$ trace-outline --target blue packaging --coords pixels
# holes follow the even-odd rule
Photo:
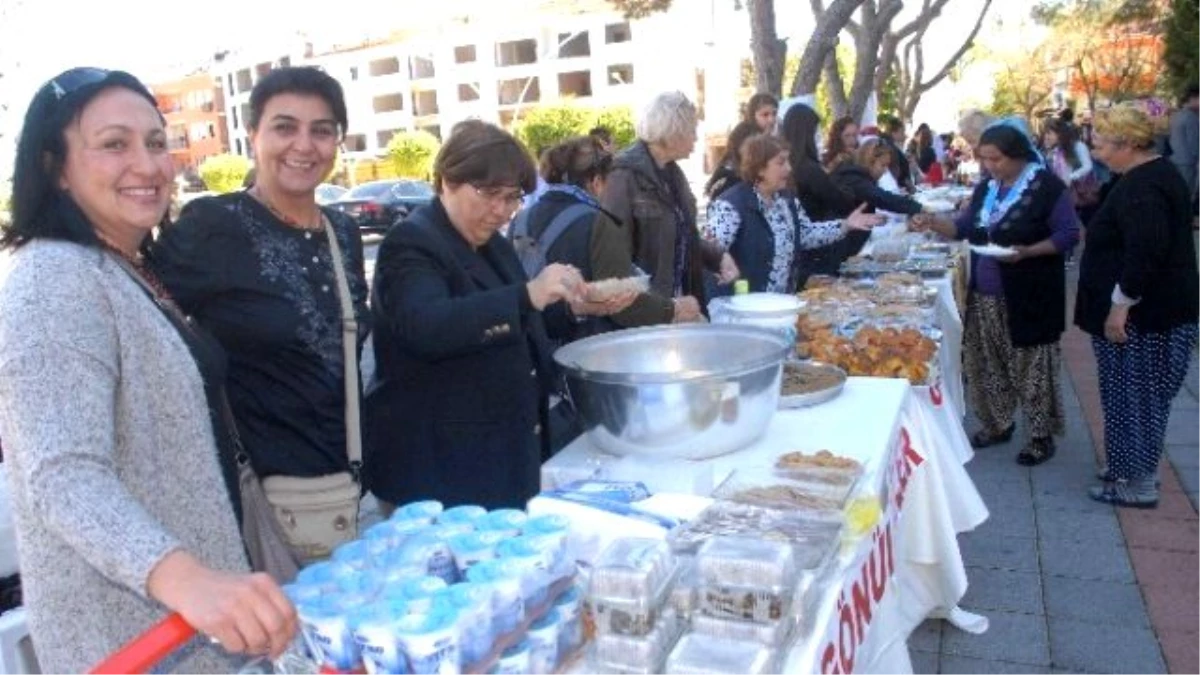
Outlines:
[[[550,581],[548,556],[545,552],[524,536],[503,540],[496,548],[497,558],[510,560],[517,564],[521,570],[522,582],[522,591],[526,608],[538,607],[547,600]]]
[[[476,563],[495,558],[495,546],[505,539],[505,534],[495,531],[486,531],[459,535],[451,538],[447,542],[449,546],[461,579],[465,577],[467,570]]]
[[[372,553],[372,542],[365,539],[357,539],[342,544],[335,548],[331,557],[334,562],[341,563],[360,571],[374,566],[375,562]]]
[[[476,528],[481,531],[499,531],[504,533],[508,536],[518,536],[529,518],[525,512],[515,509],[498,509],[488,513],[476,523]]]
[[[389,564],[401,566],[424,566],[428,575],[440,577],[449,584],[457,582],[459,578],[458,571],[448,543],[434,534],[423,532],[413,536],[400,546],[389,560]]]
[[[435,600],[435,604],[443,601],[458,612],[460,652],[464,669],[469,665],[477,663],[489,653],[494,643],[495,637],[492,632],[492,590],[486,586],[471,582],[463,582],[446,588]]]
[[[527,637],[530,647],[530,668],[529,673],[537,675],[546,675],[553,672],[558,663],[559,653],[558,649],[559,641],[559,615],[553,609],[531,624],[528,630]]]
[[[283,585],[281,589],[293,605],[298,605],[302,602],[309,602],[317,600],[329,592],[331,587],[313,584],[292,583]]]
[[[473,505],[461,505],[446,510],[438,516],[437,521],[440,524],[462,523],[474,525],[476,520],[487,514],[487,510],[481,506]]]
[[[330,560],[312,564],[300,570],[296,578],[295,583],[303,585],[330,586],[336,586],[341,579],[356,575],[357,571],[354,567],[337,561]]]
[[[314,654],[325,667],[345,672],[358,669],[361,665],[361,653],[350,629],[349,616],[363,605],[357,598],[342,596],[327,596],[316,601],[303,603],[297,608],[304,636]]]
[[[530,646],[527,640],[523,640],[507,648],[501,655],[491,672],[503,675],[523,675],[530,672]]]
[[[412,673],[422,675],[457,675],[460,671],[459,664],[460,660],[457,629],[457,616],[454,612],[447,610],[426,614],[409,614],[399,619],[395,625],[397,640],[406,657]]]
[[[441,502],[434,500],[427,500],[409,503],[396,509],[389,520],[402,521],[408,520],[421,521],[425,524],[432,524],[445,510]]]
[[[564,517],[552,514],[531,518],[523,530],[523,534],[538,542],[538,545],[551,553],[550,570],[552,578],[556,580],[575,575],[576,565],[570,542],[570,521]]]
[[[432,609],[433,599],[448,586],[441,578],[426,576],[404,581],[385,587],[383,596],[386,601],[398,601],[405,605],[409,613],[427,613]]]
[[[384,576],[376,569],[365,569],[341,578],[337,582],[338,591],[344,594],[357,594],[373,599],[381,590],[384,584]]]
[[[369,673],[390,673],[405,674],[411,672],[404,654],[396,637],[396,622],[407,613],[406,608],[399,602],[375,602],[350,614],[349,619],[350,628],[359,647],[362,659]]]
[[[495,559],[481,562],[468,569],[468,580],[485,586],[491,590],[492,600],[493,633],[497,638],[513,631],[521,624],[525,616],[525,609],[522,585],[522,571],[518,563],[510,560]]]
[[[560,659],[570,654],[583,645],[583,627],[581,619],[581,613],[583,594],[579,586],[573,586],[556,599],[554,607],[559,616],[559,653]]]

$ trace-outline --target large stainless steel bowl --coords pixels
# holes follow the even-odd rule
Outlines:
[[[580,414],[588,438],[600,449],[616,454],[699,459],[725,454],[745,447],[761,436],[776,410],[780,393],[781,366],[792,345],[780,334],[752,326],[696,324],[625,330],[584,339],[562,347],[553,356],[565,373],[569,394]]]

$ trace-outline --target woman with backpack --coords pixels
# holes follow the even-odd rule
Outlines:
[[[622,230],[622,223],[600,205],[599,200],[614,162],[614,156],[592,137],[577,137],[562,142],[543,153],[539,170],[548,187],[535,202],[518,213],[508,232],[519,252],[536,250],[533,261],[526,265],[526,272],[533,277],[539,267],[554,263],[570,265],[579,270],[584,280],[590,282],[644,275],[633,266],[628,237]],[[566,342],[617,329],[671,323],[681,316],[672,299],[647,292],[638,294],[629,308],[610,316],[579,317],[560,341]]]

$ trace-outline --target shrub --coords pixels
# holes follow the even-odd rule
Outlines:
[[[388,143],[386,152],[395,169],[396,174],[400,177],[429,180],[432,174],[434,160],[440,148],[440,143],[436,136],[422,130],[415,131],[401,131],[392,136]]]
[[[230,154],[220,154],[207,158],[200,166],[198,171],[208,190],[221,194],[232,192],[241,189],[243,182],[251,167],[249,160],[242,156]]]
[[[612,133],[614,151],[620,150],[633,144],[636,139],[635,126],[631,109],[627,106],[614,106],[597,111],[594,122],[588,127],[602,126],[606,128]]]
[[[528,109],[515,125],[514,133],[517,137],[535,157],[545,150],[569,138],[587,133],[592,126],[594,115],[592,111],[569,102],[563,102]]]

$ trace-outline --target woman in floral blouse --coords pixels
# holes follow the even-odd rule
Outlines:
[[[842,238],[851,230],[868,230],[884,221],[883,216],[864,214],[865,204],[844,219],[812,223],[795,196],[786,190],[792,180],[788,145],[778,137],[762,134],[746,139],[740,150],[741,163],[739,169],[742,182],[726,191],[710,203],[705,235],[718,243],[730,253],[753,292],[794,292],[796,285],[795,262],[797,251],[811,249],[830,244]]]

